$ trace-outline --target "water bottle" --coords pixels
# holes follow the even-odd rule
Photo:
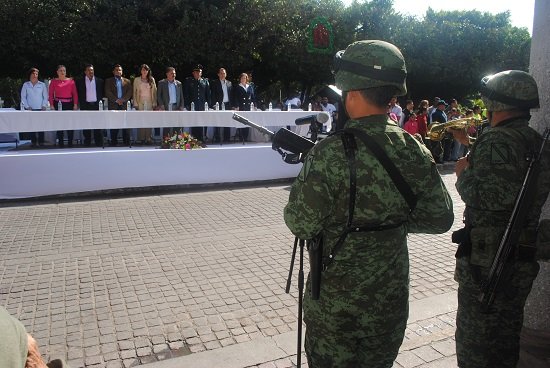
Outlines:
[[[251,102],[250,107],[250,111],[255,111],[255,107],[253,102]]]
[[[272,107],[273,107],[272,103],[270,101],[268,108],[269,111],[272,111]]]
[[[206,102],[205,101],[204,107],[204,111],[208,111],[209,109],[208,103]]]
[[[126,109],[127,111],[131,111],[131,102],[129,101],[127,101]]]
[[[100,100],[98,106],[98,110],[100,111],[104,110],[103,102],[104,101]]]
[[[310,102],[308,105],[308,111],[312,111],[312,105]]]
[[[169,103],[168,106],[168,111],[172,111],[172,103]]]
[[[20,107],[20,111],[23,111],[21,112],[25,111],[25,106],[23,102],[21,102]]]
[[[287,111],[291,111],[291,105],[289,102],[287,106]]]
[[[222,102],[221,106],[221,110],[224,111],[225,111],[225,103]]]
[[[146,111],[148,110],[147,100],[146,102],[145,100],[143,110]]]
[[[46,105],[46,111],[50,111],[51,109],[51,107],[49,101],[48,101]]]
[[[60,101],[58,101],[58,105],[57,107],[58,111],[62,111],[62,102]]]
[[[219,111],[219,104],[217,101],[215,105],[215,110],[218,111]]]
[[[191,110],[191,111],[195,111],[195,106],[194,102],[191,102],[190,106]]]

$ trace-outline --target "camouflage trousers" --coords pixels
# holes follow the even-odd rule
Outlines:
[[[478,298],[480,293],[480,282],[486,279],[488,269],[471,266],[466,257],[457,259],[455,273],[455,280],[459,283],[458,294],[458,308],[456,322],[456,351],[459,368],[515,368],[519,357],[519,337],[523,322],[523,309],[533,281],[538,273],[539,265],[535,262],[516,262],[513,268],[512,275],[507,281],[502,289],[497,292],[493,305],[486,314],[481,311]]]
[[[366,337],[357,337],[362,333],[350,331],[343,331],[337,334],[319,329],[320,326],[313,326],[309,325],[306,327],[305,340],[305,349],[309,368],[356,368],[360,367],[379,368],[391,368],[396,358],[404,336],[405,328],[400,329],[388,334],[378,336]]]
[[[345,290],[329,287],[330,282],[322,283],[320,300],[311,300],[308,281],[304,300],[304,320],[306,324],[305,343],[305,350],[310,368],[356,368],[360,367],[379,368],[391,368],[396,357],[404,337],[408,312],[408,284],[400,281],[383,287],[373,288],[372,293],[359,293],[355,290]]]

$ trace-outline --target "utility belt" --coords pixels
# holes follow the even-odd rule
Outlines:
[[[313,300],[317,300],[319,298],[322,272],[326,271],[327,269],[334,260],[336,253],[341,249],[348,234],[352,233],[367,232],[375,232],[396,229],[404,225],[404,222],[403,223],[383,225],[359,227],[349,227],[345,229],[334,246],[330,251],[328,256],[323,256],[324,241],[323,236],[320,235],[311,240],[307,241],[306,245],[309,257],[311,289],[311,296]]]

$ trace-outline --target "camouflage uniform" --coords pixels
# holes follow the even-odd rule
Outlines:
[[[408,205],[381,164],[360,140],[356,138],[357,178],[354,223],[358,226],[401,225],[388,230],[353,233],[349,234],[328,269],[322,273],[320,300],[311,300],[309,280],[304,299],[304,320],[307,326],[305,344],[309,367],[391,367],[403,340],[408,314],[408,277],[409,267],[406,237],[409,232],[441,233],[449,229],[453,221],[452,202],[428,150],[385,115],[373,115],[345,123],[347,128],[356,128],[365,132],[380,145],[411,187],[419,200],[415,209],[411,214]],[[299,175],[292,186],[289,200],[284,213],[285,221],[290,230],[300,239],[310,239],[321,233],[324,239],[324,256],[328,255],[347,225],[350,191],[348,162],[340,135],[336,134],[321,141],[310,151]]]
[[[526,159],[528,153],[540,146],[541,136],[528,125],[529,115],[505,120],[482,134],[474,144],[468,158],[469,165],[458,177],[456,187],[467,208],[467,217],[471,227],[471,253],[458,256],[454,279],[459,283],[456,340],[458,365],[464,368],[505,367],[516,367],[519,355],[519,335],[523,321],[523,307],[539,268],[538,264],[533,257],[521,257],[514,261],[511,275],[497,293],[493,304],[488,313],[481,312],[479,300],[481,282],[486,280],[500,240],[509,218],[528,166]],[[534,246],[541,209],[547,197],[550,186],[548,154],[542,160],[535,200],[520,239],[520,245]],[[510,110],[513,106],[496,106],[492,111]],[[486,101],[489,109],[492,101]]]

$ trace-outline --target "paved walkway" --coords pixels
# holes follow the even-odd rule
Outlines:
[[[46,358],[65,358],[72,368],[125,368],[149,363],[148,368],[167,367],[291,367],[295,361],[297,298],[296,279],[289,296],[284,290],[293,242],[293,237],[283,224],[282,211],[288,197],[288,185],[178,192],[156,192],[34,201],[0,202],[0,304],[21,321],[37,340]],[[411,265],[411,313],[405,341],[394,367],[455,367],[453,332],[457,285],[452,279],[455,248],[448,233],[440,235],[410,235],[409,242]],[[461,226],[462,203],[454,190],[455,175],[447,172],[444,179],[455,203],[455,229]]]

